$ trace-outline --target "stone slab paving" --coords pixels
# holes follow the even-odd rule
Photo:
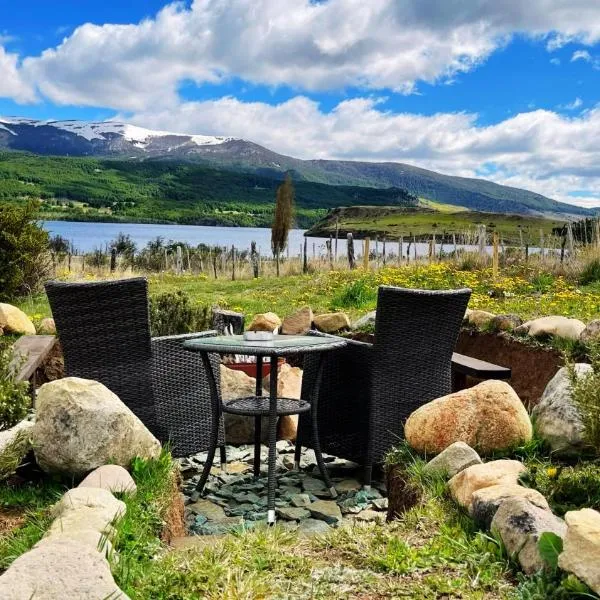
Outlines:
[[[278,441],[277,446],[277,466],[278,484],[276,498],[277,521],[286,528],[299,531],[301,535],[321,534],[352,520],[381,522],[385,520],[387,505],[384,484],[376,482],[369,491],[363,489],[360,482],[361,468],[354,463],[325,454],[328,469],[339,495],[335,500],[331,498],[318,472],[314,451],[303,449],[299,471],[293,471],[294,444],[287,441]],[[179,460],[184,481],[182,491],[184,496],[186,525],[190,535],[211,536],[266,524],[267,512],[267,446],[261,446],[261,476],[255,480],[252,471],[254,450],[252,445],[227,446],[227,468],[223,471],[217,462],[213,467],[202,496],[196,490],[207,452]]]

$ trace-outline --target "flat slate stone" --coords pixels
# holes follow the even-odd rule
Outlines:
[[[342,513],[335,501],[318,500],[318,501],[311,503],[307,508],[313,518],[321,520],[329,524],[334,525],[341,523],[342,519]]]
[[[298,529],[299,534],[305,536],[309,536],[326,534],[330,531],[330,527],[324,521],[311,518],[309,518],[300,522]]]
[[[225,518],[225,513],[222,507],[206,499],[201,499],[196,502],[188,506],[188,509],[195,514],[200,514],[204,516],[209,520],[216,521]]]
[[[295,494],[289,499],[294,507],[306,507],[312,502],[308,494]]]
[[[286,520],[294,520],[299,521],[307,518],[311,516],[311,513],[307,509],[300,507],[282,507],[277,509],[277,515],[281,517]]]

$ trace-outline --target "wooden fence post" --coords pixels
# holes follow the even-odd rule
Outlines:
[[[364,240],[363,266],[365,270],[369,270],[369,260],[370,244],[370,240],[367,236]]]
[[[356,265],[354,252],[354,248],[353,235],[349,232],[347,235],[347,254],[349,266],[350,270],[355,269]]]
[[[494,232],[493,237],[493,259],[492,263],[493,277],[494,281],[496,281],[498,277],[499,263],[499,256],[498,252],[499,248],[499,236],[497,232]]]
[[[308,273],[308,266],[307,245],[307,239],[305,236],[304,240],[303,251],[303,272],[304,274]]]
[[[232,271],[232,281],[235,281],[236,276],[235,269],[235,247],[236,246],[232,245],[231,250]]]
[[[110,272],[113,273],[116,269],[116,264],[117,252],[115,248],[111,248],[110,263]]]

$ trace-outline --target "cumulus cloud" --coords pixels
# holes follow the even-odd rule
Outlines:
[[[266,85],[286,85],[305,90],[339,89],[348,86],[411,93],[419,81],[434,82],[473,68],[517,33],[544,39],[552,49],[572,40],[588,45],[600,40],[600,4],[586,0],[426,0],[330,0],[319,2],[308,0],[196,0],[188,7],[181,3],[170,4],[153,18],[134,25],[81,25],[57,47],[46,50],[41,56],[25,59],[24,68],[31,80],[36,82],[43,94],[57,103],[108,106],[124,110],[170,106],[177,102],[177,91],[182,82],[215,82],[231,76]]]
[[[195,133],[236,136],[257,142],[277,152],[301,158],[324,158],[404,162],[454,175],[474,177],[484,165],[493,165],[489,178],[500,183],[530,189],[556,199],[577,204],[589,203],[595,199],[600,206],[600,148],[597,143],[600,133],[600,107],[590,110],[573,119],[548,110],[537,110],[521,114],[491,126],[477,125],[477,115],[464,113],[443,113],[427,116],[385,111],[377,98],[358,98],[341,102],[330,112],[323,111],[315,101],[303,96],[298,96],[275,106],[258,102],[246,103],[232,97],[209,101],[184,103],[176,108],[138,113],[131,120],[141,126]],[[568,194],[576,190],[583,198],[574,198]]]
[[[21,103],[32,102],[35,98],[34,89],[27,83],[23,77],[20,69],[17,55],[6,51],[0,44],[0,97],[12,98]]]

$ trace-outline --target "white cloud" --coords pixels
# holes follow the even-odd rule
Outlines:
[[[130,25],[82,25],[58,47],[46,50],[40,57],[30,57],[23,62],[26,73],[47,97],[57,103],[102,106],[128,110],[176,105],[179,85],[184,81],[213,82],[232,76],[267,85],[286,85],[305,90],[339,89],[350,85],[368,89],[389,89],[404,93],[413,92],[419,81],[451,80],[456,74],[472,69],[517,32],[543,39],[553,48],[573,40],[587,45],[600,40],[600,3],[583,0],[469,0],[368,0],[328,0],[320,3],[309,0],[195,0],[188,9],[183,3],[170,4],[153,19]]]
[[[561,64],[561,60],[559,58],[555,57],[551,59],[550,58],[550,63],[556,66],[558,66]]]
[[[472,177],[487,163],[494,166],[489,178],[500,183],[526,188],[560,200],[580,205],[599,195],[600,183],[600,107],[590,110],[573,119],[543,109],[523,113],[491,126],[478,126],[477,115],[462,113],[442,113],[429,116],[388,112],[383,109],[376,98],[357,98],[339,103],[332,112],[323,112],[317,103],[303,96],[298,96],[277,106],[258,102],[246,103],[232,97],[211,101],[184,103],[175,108],[136,114],[132,121],[144,127],[240,137],[254,141],[277,152],[301,158],[326,158],[405,162],[449,174]],[[573,190],[588,197],[580,199],[568,196]]]
[[[25,103],[34,101],[35,97],[34,89],[23,79],[19,64],[17,55],[6,51],[2,45],[0,45],[0,97],[12,98],[19,102]]]
[[[582,107],[583,105],[583,101],[578,97],[577,97],[571,102],[563,105],[559,105],[557,108],[564,110],[577,110],[577,109]]]
[[[575,62],[580,60],[591,64],[593,68],[597,70],[600,69],[600,58],[593,56],[586,50],[579,50],[574,52],[571,58],[571,62]]]

